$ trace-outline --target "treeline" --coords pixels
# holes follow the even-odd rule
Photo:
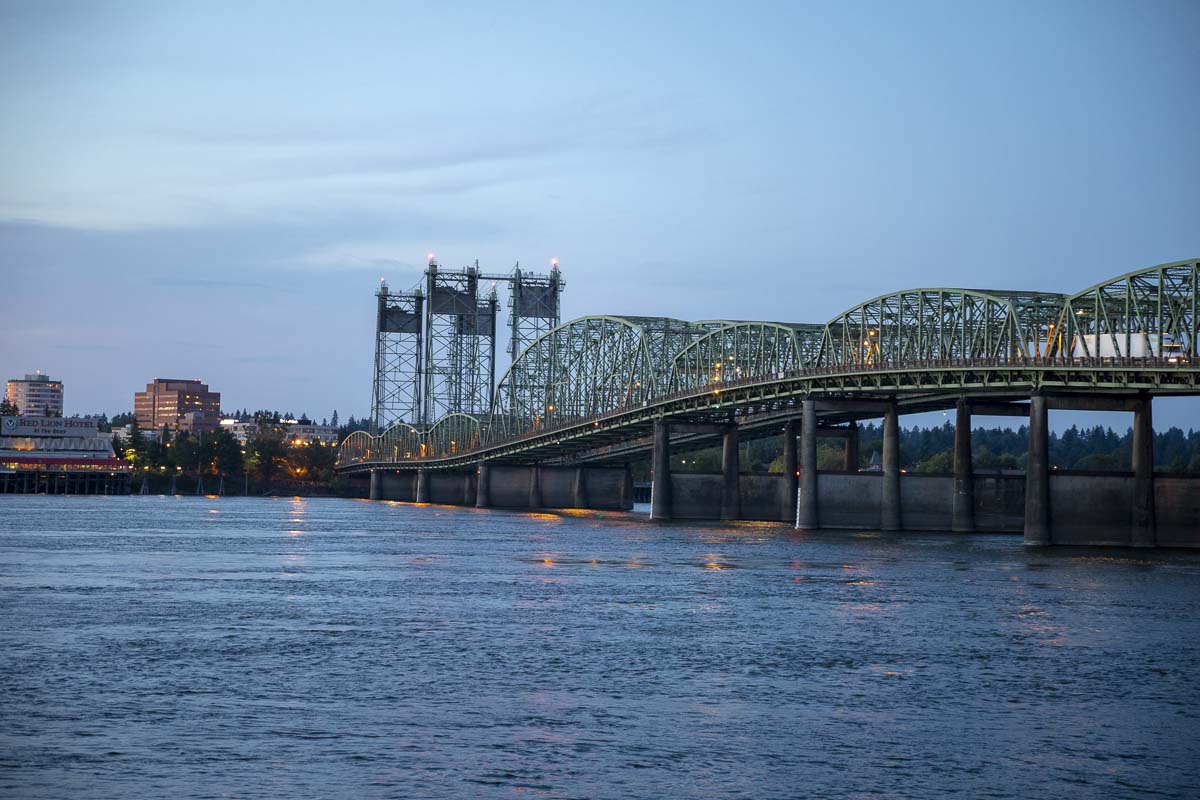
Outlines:
[[[252,422],[262,425],[280,424],[285,420],[295,419],[298,424],[330,426],[338,429],[338,438],[339,442],[351,433],[357,431],[365,431],[370,429],[370,419],[365,417],[360,419],[350,416],[348,420],[340,421],[338,412],[335,408],[330,418],[322,418],[319,422],[302,412],[298,417],[289,412],[284,413],[276,410],[257,410],[252,412],[247,409],[242,409],[231,412],[222,411],[222,419],[234,419],[243,423]],[[135,415],[131,412],[121,412],[110,418],[105,414],[89,415],[89,418],[95,420],[100,431],[108,432],[115,428],[123,427],[135,423]],[[81,415],[75,414],[76,419]]]
[[[330,418],[322,418],[319,422],[305,413],[296,416],[290,411],[285,413],[274,410],[261,409],[251,412],[246,408],[232,412],[222,412],[223,418],[232,419],[245,423],[250,422],[266,426],[282,424],[284,420],[294,420],[299,424],[328,426],[337,428],[337,437],[339,442],[354,431],[369,430],[371,421],[367,418],[357,419],[352,415],[345,421],[340,421],[338,410],[334,410]],[[129,422],[118,423],[123,426]],[[114,419],[114,425],[118,424]]]
[[[129,437],[113,436],[114,452],[129,461],[135,475],[217,476],[248,479],[263,483],[281,480],[329,484],[333,481],[338,449],[336,445],[322,445],[316,442],[292,445],[285,441],[283,430],[266,425],[243,445],[226,429],[194,436],[184,431],[173,437],[165,428],[157,438],[144,437],[133,419]]]
[[[1132,463],[1132,430],[1121,434],[1102,426],[1083,428],[1072,426],[1060,433],[1051,432],[1049,438],[1050,464],[1059,469],[1109,471],[1129,471]],[[948,422],[933,428],[900,428],[901,467],[911,472],[948,473],[953,471],[954,426]],[[1024,470],[1028,444],[1028,427],[1015,428],[973,428],[972,433],[973,466],[980,470]],[[1155,468],[1159,471],[1200,473],[1200,431],[1172,428],[1154,433]],[[782,472],[782,437],[773,436],[745,442],[741,456],[742,470],[749,472]],[[721,461],[720,447],[673,455],[673,468],[698,472],[719,472]],[[858,469],[871,468],[873,457],[877,463],[882,450],[882,425],[870,423],[859,427]],[[845,450],[841,439],[818,439],[818,469],[839,470],[844,468]]]
[[[1049,452],[1051,465],[1059,469],[1105,471],[1129,471],[1132,467],[1132,429],[1119,434],[1110,428],[1099,425],[1083,429],[1073,425],[1060,433],[1049,433]],[[903,467],[922,472],[951,472],[953,467],[954,427],[948,422],[936,428],[901,430],[901,461]],[[1016,428],[972,428],[972,462],[979,469],[1024,470],[1028,446],[1028,427]],[[1200,431],[1172,427],[1154,434],[1155,468],[1168,472],[1200,472]],[[863,427],[860,434],[860,462],[882,448],[882,427],[872,424]]]

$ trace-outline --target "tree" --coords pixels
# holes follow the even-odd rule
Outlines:
[[[336,409],[335,409],[330,420],[330,425],[336,428],[339,424],[338,417],[338,413]]]
[[[125,443],[125,456],[135,467],[141,465],[146,461],[147,451],[147,443],[141,432],[137,418],[133,417],[129,424],[129,438]]]
[[[274,430],[260,430],[260,432],[250,439],[247,446],[248,464],[261,480],[269,480],[277,474],[281,468],[286,467],[287,448],[280,433]]]
[[[844,449],[838,445],[825,441],[818,441],[817,448],[817,469],[831,471],[842,470],[844,465],[845,457]]]
[[[174,467],[179,471],[190,472],[196,470],[199,462],[199,443],[197,438],[182,430],[170,447],[170,465]]]
[[[16,404],[10,401],[5,397],[0,403],[0,416],[18,416],[20,412]]]
[[[948,451],[941,451],[930,456],[916,463],[914,467],[914,471],[928,473],[949,473],[953,472],[953,455]]]
[[[215,457],[218,473],[223,475],[240,473],[244,471],[244,465],[241,445],[229,430],[219,430],[213,434]]]

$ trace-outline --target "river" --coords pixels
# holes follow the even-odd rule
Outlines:
[[[644,515],[589,512],[523,513],[331,499],[0,496],[0,794],[8,797],[569,798],[1196,797],[1200,773],[1200,554],[1086,550],[1026,551],[1018,536],[796,532],[775,524],[653,525]]]

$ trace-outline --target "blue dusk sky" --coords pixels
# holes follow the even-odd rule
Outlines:
[[[414,285],[431,250],[447,268],[478,261],[487,271],[544,267],[557,256],[567,282],[563,318],[602,313],[823,322],[870,296],[914,286],[975,286],[1072,292],[1129,270],[1200,255],[1200,2],[630,3],[199,3],[0,0],[0,373],[7,379],[40,369],[65,382],[67,414],[131,410],[133,393],[154,377],[201,377],[222,394],[224,407],[362,416],[369,408],[376,286],[382,276],[396,289]],[[1157,402],[1156,425],[1200,426],[1200,400]]]

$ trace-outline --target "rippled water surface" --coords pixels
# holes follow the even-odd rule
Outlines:
[[[0,498],[0,794],[8,797],[571,798],[688,797],[1196,797],[1200,759],[1200,554],[1084,551],[1025,552],[1016,536],[797,534],[777,525],[653,526],[641,514],[528,514],[341,500],[11,496]]]

